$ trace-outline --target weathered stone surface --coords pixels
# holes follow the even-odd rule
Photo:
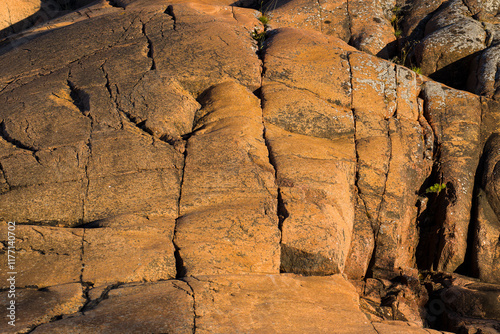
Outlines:
[[[39,288],[61,284],[79,282],[82,269],[82,246],[83,230],[54,227],[26,225],[16,225],[15,232],[15,253],[10,253],[15,257],[16,287],[21,288],[35,286]],[[6,245],[2,243],[2,252],[0,256],[1,263],[7,266],[9,252]],[[8,230],[7,223],[2,223],[0,233],[0,240],[4,241],[11,240],[8,236]],[[0,272],[1,288],[7,288],[9,275],[7,269]]]
[[[260,272],[276,273],[279,269],[279,235],[277,214],[277,194],[274,182],[274,170],[269,162],[268,152],[263,139],[262,111],[259,106],[259,100],[243,86],[233,82],[228,82],[211,88],[202,99],[203,108],[199,111],[193,136],[189,138],[187,145],[187,154],[180,206],[180,217],[177,222],[175,240],[187,275]]]
[[[384,322],[373,322],[373,325],[377,333],[392,334],[406,333],[409,334],[451,334],[450,332],[446,332],[423,328],[417,326],[413,326],[405,322],[399,321],[386,321]]]
[[[61,309],[34,310],[25,328],[42,324],[33,332],[231,332],[236,330],[258,332],[431,333],[420,326],[436,314],[422,310],[427,294],[442,283],[420,276],[418,269],[460,270],[492,282],[498,282],[498,203],[495,171],[497,148],[485,147],[483,164],[477,164],[484,142],[499,130],[500,110],[496,95],[496,47],[492,47],[476,60],[469,86],[480,96],[451,89],[367,53],[389,58],[393,46],[404,47],[407,35],[396,39],[390,22],[401,4],[388,0],[371,3],[334,0],[316,3],[301,1],[259,3],[252,1],[205,0],[187,4],[180,0],[135,0],[104,1],[3,41],[0,53],[0,220],[17,222],[19,289],[38,295],[68,286],[76,287],[56,305],[68,305]],[[454,79],[453,67],[472,58],[474,53],[500,41],[496,19],[495,1],[436,1],[432,3],[412,2],[406,33],[425,37],[421,46],[435,78]],[[483,295],[486,290],[496,291],[494,286],[459,286],[467,290],[459,304],[448,307],[436,327],[473,332],[494,330],[498,320],[493,294]],[[251,38],[264,30],[257,11],[234,6],[261,6],[270,18],[263,44]],[[357,281],[363,300],[359,302],[352,287],[333,273],[341,273]],[[9,237],[3,224],[1,261],[6,261]],[[439,192],[425,192],[436,183],[447,187]],[[430,48],[439,36],[447,39],[445,44]],[[463,302],[469,299],[481,306],[476,309]],[[278,271],[304,274],[309,276],[280,275]],[[461,79],[469,73],[467,68],[460,70]],[[360,303],[370,321],[360,314]],[[167,281],[155,285],[138,282]]]
[[[164,19],[168,15],[157,15],[146,26],[146,31],[151,30],[149,37],[154,49],[153,54],[156,68],[166,71],[172,75],[191,93],[199,94],[211,86],[234,78],[253,91],[260,86],[261,69],[259,59],[255,53],[256,49],[255,41],[251,38],[249,29],[239,24],[241,19],[245,24],[252,15],[255,27],[261,25],[255,16],[255,11],[249,10],[245,13],[240,12],[238,16],[234,15],[230,7],[220,7],[220,8],[193,3],[191,4],[173,4],[167,11],[174,21]],[[162,26],[165,22],[173,27],[165,38],[162,34]]]
[[[272,29],[283,27],[287,27],[316,30],[325,34],[337,37],[347,42],[350,40],[350,21],[347,1],[341,0],[331,0],[320,2],[309,0],[301,0],[285,1],[275,0],[267,3],[264,9],[264,14],[270,18],[269,25]]]
[[[472,67],[468,83],[468,90],[478,95],[485,96],[485,97],[498,99],[500,93],[499,88],[500,82],[498,82],[498,68],[500,61],[500,45],[497,44],[488,48],[482,52],[476,61],[478,63]]]
[[[468,68],[475,53],[487,47],[487,34],[480,22],[473,19],[468,7],[461,1],[451,1],[442,6],[441,8],[426,25],[425,32],[425,37],[415,48],[415,54],[417,63],[424,75],[428,75],[434,79],[461,89],[465,88],[467,79],[467,75],[462,68]]]
[[[500,206],[498,186],[498,179],[496,171],[499,159],[499,143],[500,137],[498,133],[494,133],[488,140],[484,148],[482,160],[482,169],[483,173],[479,193],[476,200],[477,210],[477,215],[474,230],[474,239],[472,268],[475,274],[484,281],[487,282],[500,284],[500,268],[497,264],[500,259],[500,222],[498,218],[500,211]]]
[[[41,0],[4,0],[0,6],[0,30],[2,30],[13,24],[18,22],[26,18],[40,10],[41,6]]]
[[[500,258],[500,247],[499,243],[500,233],[500,222],[497,215],[492,209],[488,201],[489,197],[484,193],[480,193],[478,197],[478,210],[475,231],[475,236],[473,254],[473,268],[477,277],[486,282],[500,284],[500,269],[498,265]]]
[[[418,236],[416,224],[418,189],[430,173],[432,152],[432,135],[426,128],[427,123],[422,115],[423,111],[418,96],[420,91],[415,74],[409,70],[357,53],[349,55],[352,76],[353,102],[352,106],[356,120],[357,184],[359,198],[357,203],[363,208],[357,211],[360,230],[367,230],[366,225],[371,226],[376,246],[372,271],[380,271],[413,267],[415,250],[418,242]],[[352,266],[366,265],[372,256],[370,249],[365,250],[362,245],[352,245],[351,250],[352,258],[350,262]],[[415,144],[410,146],[404,144],[407,140]],[[360,270],[366,272],[367,266]]]
[[[422,262],[428,268],[434,261],[434,268],[446,271],[454,271],[459,265],[463,263],[467,247],[467,238],[474,183],[474,175],[479,162],[480,142],[481,105],[478,97],[468,93],[449,89],[433,82],[425,82],[423,89],[427,117],[435,135],[435,139],[439,145],[439,158],[440,164],[434,175],[433,183],[446,184],[446,191],[435,195],[432,199],[436,211],[434,224],[423,227],[428,230],[423,232],[425,243],[421,243],[421,247],[429,254],[433,253],[438,256]]]
[[[391,3],[393,8],[397,3],[394,1],[388,1],[372,0],[369,2],[361,0],[348,1],[348,8],[351,21],[350,27],[351,35],[351,44],[360,50],[386,59],[392,58],[396,49],[396,38],[394,29],[387,17],[386,17],[382,3]]]
[[[158,281],[176,277],[176,264],[174,256],[174,248],[172,241],[175,224],[174,219],[167,217],[160,217],[148,219],[132,215],[125,215],[102,220],[95,223],[89,228],[85,229],[83,240],[83,248],[82,261],[84,266],[81,275],[82,281],[98,286],[100,285],[142,281]]]
[[[404,274],[391,280],[367,278],[363,281],[355,281],[360,298],[360,306],[363,311],[372,322],[380,321],[384,322],[392,320],[403,321],[414,326],[423,327],[427,313],[424,307],[428,300],[427,290],[421,285],[415,269],[412,273]]]
[[[168,281],[155,283],[124,285],[110,290],[106,290],[93,307],[73,316],[37,327],[32,333],[77,333],[81,334],[88,333],[137,333],[142,332],[165,333],[192,333],[194,326],[194,310],[192,293],[188,285],[181,281]]]
[[[328,40],[315,35],[306,36],[296,29],[281,29],[272,38],[265,50],[264,66],[268,69],[264,78],[262,91],[263,101],[263,112],[266,129],[266,139],[270,148],[271,158],[276,169],[281,201],[286,214],[282,223],[282,244],[281,271],[317,275],[325,275],[342,272],[349,247],[354,215],[353,196],[355,157],[353,136],[354,128],[352,112],[347,108],[350,104],[349,65],[343,50],[329,45]],[[323,79],[307,75],[308,72],[319,73],[330,65],[345,69]],[[296,51],[290,55],[290,49],[299,37],[304,44],[317,45],[306,52]],[[319,58],[328,60],[320,63],[314,61]],[[298,67],[299,60],[305,67]]]
[[[221,275],[217,276],[203,276],[185,279],[193,289],[196,309],[196,333],[205,333],[254,332],[265,333],[298,333],[313,332],[344,333],[358,333],[375,334],[373,327],[358,308],[358,297],[353,286],[338,275],[327,277],[304,277],[292,275]]]
[[[58,285],[38,290],[34,289],[17,289],[15,293],[15,297],[9,297],[9,291],[2,292],[0,298],[0,303],[2,310],[6,310],[10,305],[11,300],[15,301],[15,326],[9,325],[8,322],[13,320],[6,317],[0,324],[0,330],[4,333],[25,333],[36,326],[50,321],[56,317],[77,312],[85,304],[85,299],[83,295],[82,286],[77,282],[72,284]]]
[[[405,15],[403,20],[401,20],[401,26],[403,30],[403,36],[407,36],[411,40],[419,40],[424,37],[425,27],[426,23],[432,18],[432,14],[441,6],[442,2],[441,0],[414,0],[411,5],[411,9],[406,11],[405,10]]]
[[[130,123],[124,123],[124,130],[96,130],[92,132],[92,137],[90,144],[91,157],[89,159],[87,169],[88,185],[84,209],[84,221],[88,222],[120,214],[139,213],[146,215],[176,217],[183,162],[183,156],[170,145],[154,138],[138,129]],[[129,204],[133,202],[133,207]]]
[[[450,275],[438,275],[435,282],[442,281],[433,288],[434,292],[430,296],[431,301],[428,308],[431,316],[428,317],[430,324],[440,323],[441,327],[445,327],[449,330],[456,333],[498,333],[500,330],[500,285],[483,283],[476,280],[454,274]]]

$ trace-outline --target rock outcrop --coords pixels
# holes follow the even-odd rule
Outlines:
[[[439,73],[451,73],[449,84],[462,88],[465,71],[455,78],[450,66],[465,60],[478,87],[466,93],[381,58],[392,58],[403,41],[395,35],[394,2],[378,1],[372,5],[359,1],[238,3],[135,0],[100,2],[5,39],[0,54],[0,260],[5,265],[16,250],[12,271],[0,272],[2,311],[14,300],[17,304],[16,326],[0,323],[2,333],[220,333],[243,332],[296,333],[443,333],[447,331],[478,333],[500,331],[498,306],[500,213],[496,172],[500,110],[496,99],[496,49],[485,41],[488,33],[477,18],[492,21],[496,13],[491,4],[453,1],[408,10],[403,37],[422,36],[414,51],[424,74],[439,80]],[[462,28],[473,37],[452,38]],[[476,281],[456,275],[456,271],[481,279]],[[457,302],[445,298],[449,291],[458,296]],[[261,5],[267,16],[249,7]],[[8,294],[15,285],[15,299]]]

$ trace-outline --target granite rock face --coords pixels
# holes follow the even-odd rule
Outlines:
[[[5,39],[0,48],[0,261],[6,265],[15,253],[14,274],[2,270],[0,277],[2,311],[9,305],[13,274],[19,308],[16,328],[2,321],[0,331],[16,333],[229,333],[233,332],[286,333],[440,333],[463,330],[487,332],[497,330],[500,320],[498,302],[499,221],[500,209],[496,172],[500,110],[496,97],[496,52],[480,19],[495,24],[494,2],[418,2],[404,13],[408,19],[401,27],[393,1],[341,1],[201,2],[129,0],[96,3]],[[463,92],[384,59],[392,58],[409,35],[423,39],[414,49],[423,73],[435,79],[466,58],[469,70],[459,73],[478,88]],[[446,290],[459,297],[460,304],[445,299]],[[480,278],[474,282],[451,273],[458,272]],[[438,298],[442,312],[432,308]],[[267,19],[255,9],[261,5]]]

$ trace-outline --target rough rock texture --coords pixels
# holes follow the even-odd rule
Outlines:
[[[9,277],[15,274],[18,308],[16,329],[2,321],[1,332],[36,333],[194,333],[266,332],[279,333],[438,333],[442,331],[491,332],[499,327],[498,303],[499,213],[496,169],[500,107],[497,100],[495,2],[418,2],[402,11],[410,20],[401,27],[394,1],[256,2],[202,2],[125,0],[97,3],[6,39],[0,47],[0,262],[7,264],[14,253],[17,261],[0,274],[3,306],[11,303]],[[411,36],[422,40],[407,61],[418,59],[423,71],[438,80],[441,73],[457,88],[469,77],[471,94],[446,86],[381,58],[391,58]],[[434,301],[441,291],[453,291],[459,302],[442,300],[438,312]],[[478,277],[490,285],[458,277],[453,271]],[[242,7],[263,7],[269,23],[256,10]],[[452,67],[467,63],[457,77]],[[473,54],[490,46],[478,59]],[[402,27],[403,37],[394,35]]]
[[[27,332],[35,326],[51,321],[62,314],[71,314],[77,312],[85,303],[85,299],[82,292],[82,286],[77,283],[70,284],[58,285],[41,290],[33,289],[22,289],[17,291],[16,303],[16,307],[23,312],[18,313],[15,327],[8,325],[2,320],[0,327],[3,333]],[[10,305],[11,298],[8,297],[9,292],[5,291],[1,293],[0,302],[2,309],[7,309]]]
[[[425,30],[425,36],[420,43],[416,46],[415,51],[418,66],[421,68],[423,74],[430,75],[433,79],[453,85],[457,87],[464,88],[466,78],[463,69],[468,67],[472,56],[477,52],[487,47],[487,33],[481,23],[471,17],[473,15],[462,1],[450,1],[441,6],[437,13],[426,23]]]
[[[229,273],[279,273],[280,238],[277,215],[277,193],[274,181],[274,169],[270,163],[263,136],[262,113],[258,99],[246,88],[234,82],[229,82],[212,87],[201,99],[203,107],[196,115],[194,133],[188,140],[186,150],[187,154],[176,231],[174,242],[177,248],[187,275],[199,275]]]
[[[327,39],[314,38],[293,29],[283,29],[273,36],[266,48],[264,63],[266,70],[262,90],[264,120],[266,128],[265,136],[269,146],[271,159],[277,170],[276,175],[280,193],[281,209],[286,216],[281,223],[282,237],[281,271],[309,274],[329,274],[342,272],[349,247],[353,224],[354,208],[352,199],[355,168],[354,133],[352,112],[342,105],[349,105],[349,63],[340,56],[344,54],[340,48],[332,48]],[[311,75],[332,67],[340,70],[330,77],[327,72],[324,79]],[[303,54],[297,47],[297,39],[308,52]],[[318,43],[312,51],[305,46]],[[315,59],[331,59],[331,61],[316,62]],[[339,91],[340,86],[348,89]]]
[[[274,0],[268,1],[264,8],[264,13],[271,19],[269,23],[270,27],[289,27],[319,31],[325,34],[337,37],[348,43],[351,36],[350,18],[347,1],[339,0],[316,1],[308,0],[296,0],[288,1]]]
[[[368,2],[361,0],[356,0],[352,1],[348,1],[349,14],[351,19],[350,31],[351,31],[351,44],[362,51],[387,59],[392,58],[396,48],[396,40],[394,28],[389,21],[391,17],[387,15],[387,7],[391,8],[396,5],[396,1],[373,0]]]
[[[104,290],[99,297],[91,299],[80,312],[64,319],[37,327],[32,333],[135,333],[142,332],[165,333],[191,333],[194,324],[193,311],[194,307],[192,293],[188,285],[184,282],[171,280],[164,282],[145,284],[136,284],[126,285]]]
[[[427,320],[432,324],[439,324],[435,327],[441,328],[445,328],[456,333],[498,333],[500,329],[499,309],[500,305],[499,299],[500,293],[499,285],[490,284],[458,275],[436,274],[433,283],[427,283],[430,294],[430,301],[428,305],[428,310],[429,314]]]
[[[15,0],[6,0],[1,3],[0,9],[0,31],[24,19],[40,10],[41,6],[41,0],[25,0],[21,1]]]
[[[441,184],[446,184],[446,192],[443,197],[438,193],[432,198],[436,213],[435,220],[445,219],[438,226],[434,223],[428,221],[429,217],[425,217],[425,224],[429,230],[423,233],[429,233],[424,240],[423,248],[435,247],[431,253],[438,255],[432,261],[435,269],[447,271],[454,271],[459,265],[463,263],[467,246],[467,238],[474,184],[474,174],[479,163],[480,143],[481,107],[479,97],[468,93],[451,90],[433,82],[426,82],[424,88],[424,100],[426,104],[425,112],[435,135],[435,140],[438,144],[439,165],[435,166],[433,173],[434,182]],[[439,240],[436,244],[430,245],[433,233]]]

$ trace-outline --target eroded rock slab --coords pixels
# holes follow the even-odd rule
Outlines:
[[[283,28],[273,35],[265,50],[264,65],[267,69],[262,88],[264,118],[266,129],[266,137],[276,171],[283,217],[282,228],[282,244],[281,269],[286,272],[292,272],[310,275],[325,275],[342,272],[350,243],[353,223],[354,210],[353,206],[355,162],[354,137],[354,121],[350,107],[350,75],[345,53],[341,46],[349,47],[339,41],[330,46],[328,39],[318,34],[306,34],[291,28]],[[309,46],[301,50],[295,48],[296,43]],[[327,71],[322,78],[315,74]],[[334,73],[330,68],[338,68]]]
[[[212,87],[202,98],[203,108],[199,111],[193,136],[189,138],[186,150],[187,154],[179,213],[174,241],[179,250],[187,275],[260,272],[277,273],[279,269],[280,254],[279,243],[280,238],[277,215],[277,193],[274,178],[274,169],[270,163],[263,135],[262,113],[258,98],[244,87],[233,81]]]
[[[196,332],[203,333],[252,332],[267,333],[302,333],[306,332],[355,333],[376,334],[375,330],[358,307],[357,301],[358,297],[353,286],[338,275],[327,277],[304,277],[287,274],[289,275],[238,275],[204,276],[189,278],[185,280],[192,288],[194,293],[196,312]]]
[[[59,316],[66,314],[71,314],[76,312],[84,305],[85,301],[81,284],[76,283],[54,286],[38,290],[34,289],[17,289],[14,297],[9,297],[9,291],[1,292],[0,302],[2,309],[6,310],[10,305],[11,300],[15,301],[15,326],[9,325],[8,322],[14,320],[14,318],[9,319],[7,316],[0,325],[0,330],[4,333],[25,333],[34,327],[41,324],[46,323]]]
[[[194,325],[193,308],[193,298],[190,288],[186,283],[179,281],[167,281],[157,283],[124,285],[106,292],[106,297],[92,308],[83,312],[83,314],[76,314],[70,317],[37,327],[32,333],[134,333],[143,332],[166,333],[192,333]]]

